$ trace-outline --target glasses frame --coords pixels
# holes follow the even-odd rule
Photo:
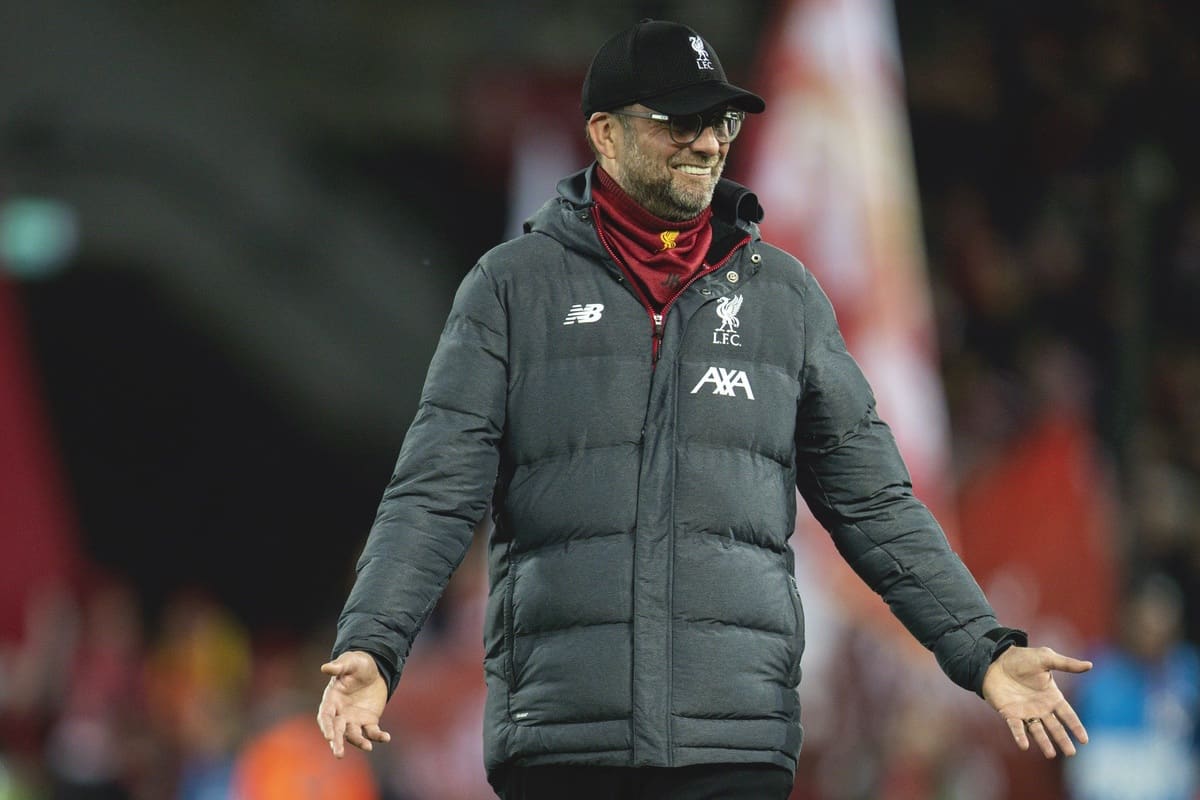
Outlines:
[[[740,134],[741,126],[745,119],[746,112],[734,109],[726,109],[707,118],[702,114],[676,115],[672,116],[656,112],[641,112],[630,110],[615,110],[608,112],[615,115],[645,119],[659,122],[665,124],[671,139],[674,143],[683,146],[691,145],[702,136],[707,129],[712,128],[717,141],[722,144],[727,144],[733,141]],[[677,138],[675,128],[672,124],[672,120],[686,117],[700,117],[702,124],[696,133],[691,139],[683,140]],[[717,123],[724,119],[737,119],[739,124],[735,133],[725,140],[721,139],[721,134],[717,133]]]

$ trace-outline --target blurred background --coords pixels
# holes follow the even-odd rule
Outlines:
[[[1200,168],[1200,7],[1183,0],[1065,0],[1049,3],[828,0],[625,2],[307,2],[0,0],[0,798],[374,798],[426,800],[488,798],[481,757],[483,559],[473,547],[417,645],[386,719],[395,741],[371,755],[333,761],[313,722],[334,625],[457,283],[482,252],[515,234],[561,176],[587,164],[577,93],[590,57],[606,37],[645,16],[685,21],[710,39],[732,80],[763,94],[768,106],[732,148],[727,174],[757,190],[765,208],[764,235],[798,255],[824,284],[926,499],[1007,624],[1028,628],[1036,642],[1097,661],[1088,677],[1063,682],[1093,739],[1069,765],[1015,750],[1002,723],[977,698],[955,687],[859,587],[808,520],[793,538],[809,623],[804,687],[806,738],[795,799],[1196,798],[1196,723],[1200,708]]]

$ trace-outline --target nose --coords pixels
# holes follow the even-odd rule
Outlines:
[[[713,126],[707,125],[702,131],[699,137],[689,145],[690,149],[700,154],[707,156],[712,156],[719,155],[722,145],[717,139]]]

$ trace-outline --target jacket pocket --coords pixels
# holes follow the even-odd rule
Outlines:
[[[507,574],[505,580],[505,589],[502,608],[504,649],[503,660],[505,677],[510,697],[516,688],[514,617],[514,597],[516,562],[512,556],[510,542],[507,557]]]
[[[531,711],[520,709],[521,701],[516,698],[518,687],[518,674],[516,649],[515,598],[516,578],[518,563],[515,558],[510,557],[506,582],[504,605],[504,632],[505,642],[504,667],[506,675],[507,689],[506,705],[509,721],[517,725],[527,724],[531,723]]]
[[[516,560],[509,556],[509,575],[505,578],[504,599],[504,679],[509,683],[509,694],[516,691],[517,683],[516,656],[515,657],[516,645],[514,631],[515,626],[512,620],[512,599],[517,580],[517,567]]]
[[[805,623],[803,606],[796,580],[793,574],[788,573],[787,577],[789,593],[795,618],[795,631],[792,642],[794,651],[789,675],[790,681],[793,685],[798,685],[801,678],[801,662],[805,644]]]

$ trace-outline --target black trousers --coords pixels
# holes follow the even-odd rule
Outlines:
[[[793,785],[793,775],[784,768],[766,764],[714,764],[669,768],[645,767],[641,768],[578,766],[511,767],[498,777],[496,788],[501,800],[654,800],[787,800]]]

